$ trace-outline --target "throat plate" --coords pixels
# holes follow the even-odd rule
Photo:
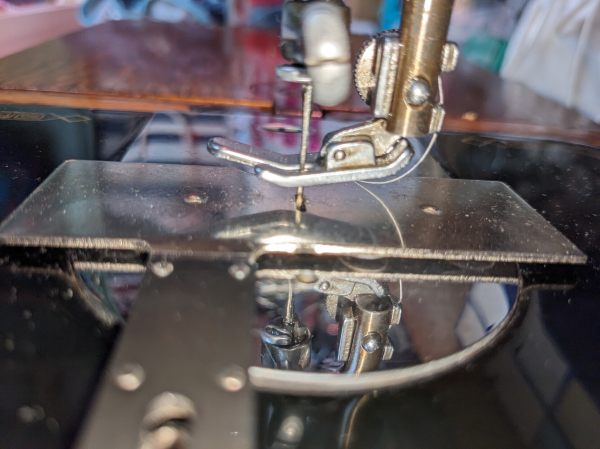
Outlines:
[[[433,178],[405,178],[393,183],[383,184],[354,182],[306,188],[307,210],[297,223],[293,218],[293,191],[261,180],[253,175],[233,168],[87,161],[72,161],[63,164],[0,227],[0,241],[6,244],[51,246],[140,248],[140,243],[152,245],[167,239],[184,242],[233,239],[250,241],[256,247],[271,252],[291,252],[368,257],[393,257],[419,259],[467,260],[539,263],[585,263],[587,257],[506,185],[498,182]],[[273,225],[264,221],[273,211],[278,213]]]

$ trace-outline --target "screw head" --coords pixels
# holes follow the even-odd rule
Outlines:
[[[233,365],[224,369],[217,377],[217,382],[220,387],[227,391],[232,392],[236,392],[241,390],[245,386],[246,382],[246,373],[242,368],[238,366]]]
[[[330,289],[331,285],[328,281],[323,281],[318,284],[318,289],[322,291],[326,291]]]
[[[131,392],[137,390],[141,386],[145,379],[145,373],[142,367],[136,363],[126,363],[118,367],[114,375],[114,379],[116,386],[122,390]]]
[[[188,204],[203,204],[207,202],[209,199],[205,196],[200,195],[196,194],[190,194],[184,198],[184,202]]]
[[[164,392],[152,399],[148,405],[146,412],[141,424],[140,441],[139,449],[178,449],[189,447],[190,437],[188,430],[197,415],[193,402],[188,398],[180,394],[169,392]]]
[[[421,78],[413,78],[407,82],[405,90],[405,98],[408,104],[415,106],[421,106],[427,102],[431,95],[431,91],[429,85],[426,81]]]
[[[304,433],[304,424],[303,420],[299,417],[295,415],[291,415],[284,419],[277,433],[277,439],[283,441],[288,444],[296,444],[300,442]]]
[[[371,353],[375,352],[381,347],[382,339],[379,333],[373,332],[364,336],[362,343],[362,347],[366,352]]]
[[[344,160],[346,157],[346,153],[342,150],[338,150],[334,152],[333,156],[335,160],[340,161]]]
[[[141,440],[140,448],[145,449],[175,449],[189,447],[190,439],[189,433],[186,429],[173,425],[163,425],[145,434]]]
[[[170,275],[174,270],[174,266],[171,262],[165,261],[158,261],[151,264],[150,267],[151,271],[158,277],[166,277]]]
[[[245,263],[241,263],[239,264],[235,264],[230,266],[228,270],[231,276],[240,281],[245,279],[250,273],[251,271],[250,267],[246,264]]]

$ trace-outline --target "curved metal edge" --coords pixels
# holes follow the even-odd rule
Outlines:
[[[286,155],[277,153],[250,145],[220,137],[209,139],[207,146],[209,153],[218,158],[242,165],[251,167],[255,167],[261,165],[267,165],[283,171],[299,171],[300,167],[298,155]],[[312,156],[309,161],[308,168],[312,167],[316,156]]]
[[[263,165],[256,166],[255,170],[259,178],[267,181],[282,187],[304,187],[358,181],[383,178],[394,175],[409,164],[415,152],[408,146],[398,157],[395,161],[386,166],[329,171],[298,172],[292,174]]]
[[[489,334],[469,347],[449,356],[418,366],[362,374],[358,375],[283,371],[254,366],[248,369],[250,383],[257,391],[272,393],[282,393],[290,395],[332,396],[349,395],[369,392],[374,390],[398,388],[406,388],[421,382],[432,380],[470,363],[495,347],[509,330],[518,322],[529,303],[529,298],[524,296],[529,291],[521,285],[515,303],[507,317]]]

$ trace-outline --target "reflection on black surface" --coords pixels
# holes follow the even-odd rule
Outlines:
[[[441,359],[467,348],[480,340],[501,324],[515,305],[517,286],[488,283],[418,282],[402,282],[402,293],[398,281],[382,282],[385,289],[395,297],[402,297],[402,318],[400,324],[391,326],[389,333],[394,349],[393,358],[380,364],[379,370],[410,367]],[[294,280],[291,284],[294,293],[295,311],[299,318],[310,330],[312,337],[311,371],[339,372],[343,362],[336,361],[337,339],[339,331],[339,322],[331,316],[325,305],[325,295],[317,291],[315,285]],[[256,324],[259,328],[273,318],[284,314],[288,296],[288,280],[261,279],[257,286],[258,319]]]
[[[344,421],[344,413],[361,402],[361,397],[334,400],[316,410],[308,411],[320,401],[313,399],[288,399],[305,405],[307,414],[315,418],[298,447],[342,447],[341,440],[349,447],[437,448],[441,447],[480,448],[596,448],[600,431],[600,360],[597,356],[600,345],[600,286],[599,261],[600,204],[597,200],[600,188],[600,163],[596,149],[553,142],[516,141],[464,135],[441,135],[438,143],[438,158],[453,178],[503,180],[589,256],[589,263],[578,271],[578,284],[569,291],[530,292],[531,304],[519,327],[488,355],[463,369],[412,389],[376,395],[364,403],[365,412],[358,411],[355,431],[333,425]],[[283,403],[280,398],[264,394],[261,398],[261,407],[276,407]],[[261,447],[268,447],[270,429],[261,427]]]
[[[260,395],[259,448],[284,447],[487,448],[580,448],[597,447],[600,430],[600,300],[598,294],[600,287],[600,163],[596,149],[553,142],[533,142],[460,135],[441,135],[437,151],[444,166],[453,177],[504,181],[589,256],[589,264],[578,271],[579,283],[569,291],[531,293],[531,304],[519,327],[484,358],[439,379],[403,391],[378,393],[361,402],[363,396],[332,399]],[[66,447],[72,440],[114,340],[115,328],[106,327],[80,306],[75,294],[71,299],[65,281],[35,273],[27,273],[0,268],[0,446],[14,448]],[[28,107],[0,107],[0,217],[5,217],[65,159],[118,159],[149,115]],[[299,441],[285,440],[279,430],[291,415],[302,419],[303,429]],[[122,289],[123,314],[131,301],[127,287],[114,280],[113,288]]]
[[[8,448],[57,448],[68,447],[75,435],[93,391],[90,387],[97,383],[118,329],[114,326],[99,319],[90,310],[82,296],[80,285],[74,276],[68,276],[57,270],[19,269],[4,257],[0,275],[0,446]]]
[[[514,372],[500,381],[524,385],[520,401],[507,399],[507,410],[519,424],[526,442],[534,442],[542,447],[595,447],[600,429],[600,358],[596,356],[600,347],[600,204],[597,199],[600,192],[600,149],[556,142],[530,141],[448,134],[440,137],[438,152],[445,168],[456,178],[499,180],[507,183],[544,217],[589,256],[587,265],[578,270],[578,283],[571,291],[539,292],[539,306],[529,313],[521,332],[531,328],[530,335],[523,338],[523,346],[513,351],[513,357],[521,362],[515,364]],[[517,411],[526,405],[533,419],[524,420]]]
[[[56,108],[40,106],[5,106],[0,106],[0,219],[4,219],[57,167],[63,162],[70,159],[93,160],[120,160],[124,150],[139,133],[152,114],[123,112]]]
[[[379,447],[402,448],[583,448],[592,447],[596,439],[598,410],[585,390],[561,359],[561,355],[543,329],[538,298],[534,294],[531,306],[521,327],[496,350],[464,369],[409,389],[327,400],[311,398],[283,398],[272,395],[261,395],[261,447],[272,448],[273,436],[281,424],[280,417],[292,412],[305,417],[305,432],[302,440],[292,447],[299,448],[364,448]]]
[[[285,210],[274,210],[253,214],[230,218],[218,221],[210,226],[209,232],[215,239],[246,239],[253,242],[266,244],[273,243],[295,243],[299,244],[320,243],[349,243],[366,245],[375,243],[376,237],[373,231],[367,228],[354,225],[348,223],[314,215],[309,213],[304,213],[297,219],[295,211]]]

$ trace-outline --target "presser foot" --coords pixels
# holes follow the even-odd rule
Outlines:
[[[339,136],[335,135],[326,139],[323,149],[320,154],[308,154],[303,172],[297,155],[283,155],[249,145],[222,138],[211,139],[208,144],[208,151],[215,156],[245,166],[253,167],[258,177],[282,187],[303,187],[382,178],[394,175],[408,165],[414,154],[414,150],[406,139],[397,138],[393,141],[388,140],[389,146],[385,152],[378,150],[380,143],[367,133],[352,136],[346,128]],[[364,124],[357,126],[365,128]]]

